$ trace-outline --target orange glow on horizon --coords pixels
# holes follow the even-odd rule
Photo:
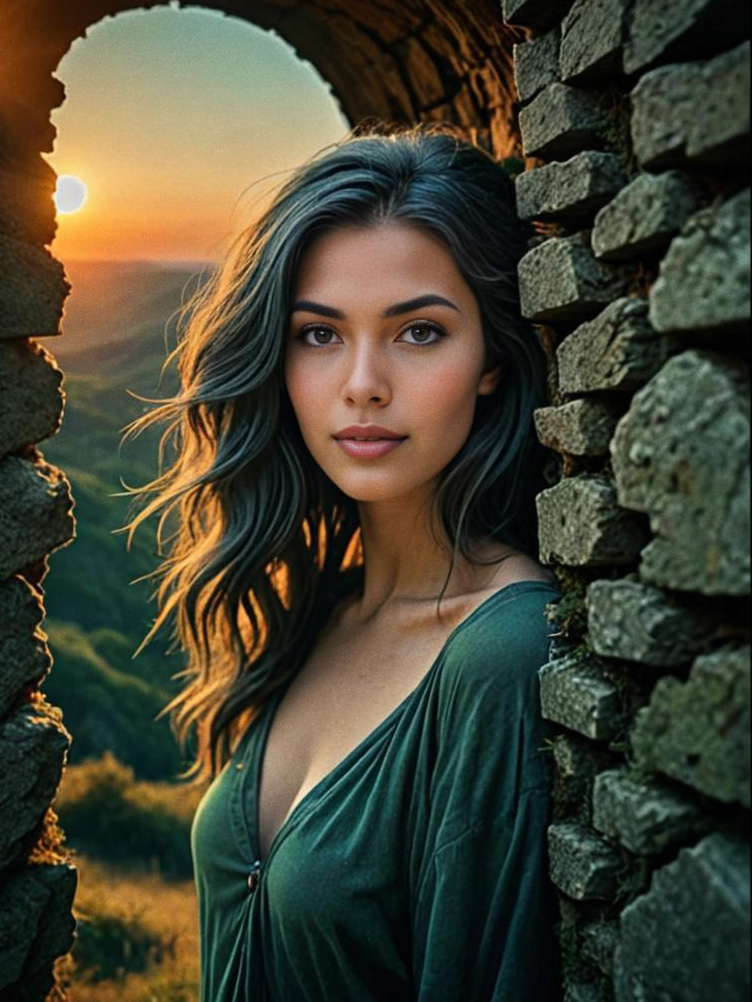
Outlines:
[[[58,261],[221,260],[235,236],[252,224],[291,170],[327,144],[339,140],[350,127],[329,89],[312,65],[304,60],[281,38],[243,20],[200,9],[128,11],[96,24],[72,45],[54,72],[65,87],[65,101],[50,114],[56,133],[52,151],[42,156],[59,177],[54,199],[57,228],[48,250]]]

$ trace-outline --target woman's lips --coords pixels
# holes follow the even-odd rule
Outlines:
[[[369,459],[378,458],[397,448],[406,439],[383,439],[375,441],[359,441],[352,439],[335,439],[345,453],[355,458],[362,458]]]

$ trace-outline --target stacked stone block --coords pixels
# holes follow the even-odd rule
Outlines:
[[[535,413],[536,434],[558,459],[559,479],[538,497],[540,559],[556,568],[565,593],[552,614],[564,636],[540,674],[542,715],[555,724],[555,811],[549,831],[550,874],[559,891],[565,1002],[738,1002],[749,995],[750,638],[749,367],[746,347],[750,324],[749,10],[733,0],[577,0],[555,4],[536,0],[502,0],[504,19],[528,29],[528,39],[514,47],[524,172],[516,177],[517,212],[539,229],[518,269],[523,314],[544,329],[552,351],[553,400]]]
[[[70,948],[76,927],[71,911],[78,878],[51,808],[72,742],[58,709],[48,704],[40,688],[53,663],[45,632],[42,582],[49,569],[48,555],[71,542],[76,533],[70,484],[62,471],[46,463],[38,445],[59,430],[65,400],[62,372],[37,337],[58,334],[64,299],[69,289],[62,267],[43,245],[54,236],[54,174],[38,155],[15,147],[12,159],[5,148],[0,151],[0,520],[0,761],[3,765],[0,789],[0,997],[15,1002],[44,998],[53,985],[53,961]]]

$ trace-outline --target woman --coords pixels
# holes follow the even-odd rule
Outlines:
[[[213,779],[195,815],[191,835],[199,908],[203,1002],[231,1000],[491,1000],[548,1002],[558,997],[555,893],[548,880],[546,846],[551,779],[536,671],[548,659],[551,634],[544,607],[560,595],[553,576],[538,564],[534,496],[544,485],[531,411],[546,401],[544,352],[519,310],[515,264],[526,248],[510,181],[498,163],[447,126],[377,127],[352,134],[296,171],[255,226],[237,240],[220,271],[198,294],[179,352],[181,391],[131,427],[169,416],[179,454],[171,469],[145,488],[157,493],[129,529],[160,507],[178,515],[173,550],[161,569],[160,614],[147,640],[174,609],[190,682],[162,713],[174,709],[180,741],[195,723],[198,751],[190,775]]]

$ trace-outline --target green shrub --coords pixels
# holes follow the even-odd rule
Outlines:
[[[145,971],[154,964],[161,964],[167,955],[174,955],[174,937],[168,941],[146,925],[138,914],[112,913],[91,910],[77,918],[76,935],[71,953],[76,965],[78,981],[90,984],[109,979],[120,981],[129,973]]]
[[[55,805],[61,827],[65,830],[68,844],[80,851],[108,862],[152,870],[157,867],[164,876],[185,878],[193,875],[190,845],[190,824],[200,792],[168,784],[151,784],[134,780],[133,769],[121,763],[107,751],[101,759],[88,761],[76,767],[67,767]]]

